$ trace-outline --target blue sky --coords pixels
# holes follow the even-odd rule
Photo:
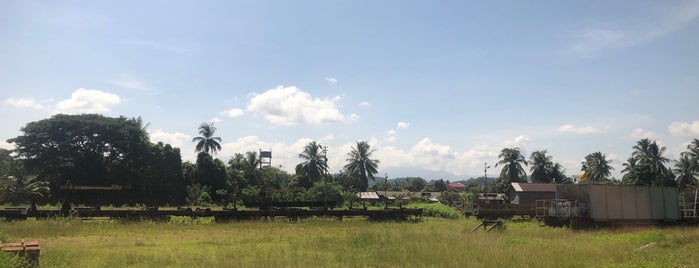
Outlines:
[[[578,174],[583,156],[600,150],[613,160],[616,178],[637,139],[648,137],[667,147],[667,156],[674,159],[699,132],[699,1],[453,1],[6,1],[0,13],[0,147],[13,148],[5,140],[17,136],[22,125],[60,113],[99,113],[109,116],[141,117],[149,123],[150,139],[180,146],[184,160],[195,159],[192,140],[200,123],[214,121],[224,148],[217,156],[226,162],[233,154],[272,148],[274,163],[291,172],[304,145],[314,139],[329,147],[330,172],[339,172],[354,141],[369,140],[380,162],[380,175],[454,179],[483,175],[483,163],[495,163],[501,148],[519,146],[527,158],[531,152],[544,149],[566,168],[568,175]],[[500,172],[493,166],[488,175]]]

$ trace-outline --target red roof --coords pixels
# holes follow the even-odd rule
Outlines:
[[[465,185],[462,184],[457,182],[453,182],[455,183],[451,183],[447,184],[447,187],[454,188],[465,188]]]

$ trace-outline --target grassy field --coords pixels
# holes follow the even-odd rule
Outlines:
[[[285,220],[218,223],[205,219],[194,222],[185,217],[166,223],[141,222],[137,223],[123,223],[100,220],[57,219],[34,221],[3,222],[0,226],[0,238],[4,241],[39,240],[41,247],[40,265],[44,267],[302,267],[699,267],[699,228],[680,227],[664,228],[636,228],[575,231],[559,228],[539,227],[536,222],[506,222],[506,230],[487,233],[472,230],[479,222],[473,219],[448,219],[426,218],[419,222],[403,223],[377,223],[358,218],[340,221],[320,218],[290,222]]]

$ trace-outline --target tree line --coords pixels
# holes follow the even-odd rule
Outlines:
[[[64,202],[87,204],[133,205],[137,204],[156,205],[211,204],[236,205],[241,202],[257,202],[265,200],[284,201],[334,199],[340,199],[358,191],[367,191],[369,178],[373,180],[378,168],[379,161],[371,158],[374,151],[367,142],[358,141],[347,155],[347,163],[340,174],[332,175],[328,173],[327,149],[315,141],[309,143],[299,155],[300,162],[295,169],[295,174],[291,174],[276,167],[262,164],[257,152],[235,153],[226,164],[215,156],[221,149],[222,138],[215,136],[216,128],[213,123],[204,123],[199,126],[199,135],[192,140],[196,145],[195,150],[198,154],[195,162],[182,162],[179,148],[174,148],[168,144],[150,142],[146,129],[148,125],[140,118],[110,117],[94,114],[68,115],[59,114],[47,119],[29,123],[21,129],[22,135],[8,140],[16,146],[14,150],[0,150],[0,201],[13,203],[42,201],[51,203]]]
[[[292,173],[262,163],[257,152],[236,153],[226,162],[214,157],[221,149],[222,138],[216,136],[215,123],[203,123],[198,128],[199,136],[192,138],[197,155],[196,162],[182,162],[180,150],[162,142],[152,143],[148,137],[147,126],[141,118],[110,117],[94,114],[68,115],[58,114],[46,119],[29,123],[21,129],[22,134],[7,141],[16,145],[14,150],[0,149],[0,201],[14,203],[34,202],[127,205],[141,204],[152,205],[237,205],[243,202],[321,200],[340,201],[353,198],[356,192],[369,190],[369,180],[375,180],[380,161],[371,157],[374,151],[366,141],[357,141],[348,153],[343,170],[331,175],[328,170],[327,148],[315,141],[309,142],[298,156],[300,161]],[[633,154],[624,164],[623,177],[620,181],[610,178],[612,168],[605,154],[597,152],[587,155],[581,165],[585,178],[594,183],[614,183],[636,185],[653,185],[676,186],[680,188],[696,187],[699,170],[699,140],[694,139],[672,168],[668,167],[670,160],[664,156],[665,148],[648,139],[642,139],[635,144]],[[565,175],[565,170],[544,150],[533,152],[527,160],[516,147],[501,150],[496,167],[502,167],[498,179],[485,191],[504,191],[511,182],[569,183],[573,180]],[[421,178],[408,178],[399,184],[380,181],[370,188],[376,190],[443,191],[447,188],[443,180],[427,182]],[[75,186],[92,186],[94,190],[81,190]],[[524,166],[529,166],[530,176]],[[470,190],[479,185],[469,185]],[[104,190],[110,186],[114,186],[112,190]]]
[[[673,161],[665,156],[666,147],[659,145],[656,141],[645,138],[636,142],[630,157],[622,164],[623,168],[621,172],[623,176],[620,180],[611,177],[611,172],[615,169],[611,165],[611,161],[603,152],[594,152],[587,155],[581,163],[582,174],[579,179],[583,182],[609,184],[659,186],[677,187],[681,190],[690,189],[696,189],[699,184],[697,179],[699,175],[699,139],[693,139],[687,147],[686,151],[682,152],[679,159]],[[499,155],[499,161],[495,166],[502,166],[501,172],[492,190],[503,192],[511,182],[526,182],[530,181],[536,183],[572,183],[573,179],[564,175],[565,171],[559,163],[553,162],[552,157],[548,155],[546,150],[536,151],[531,154],[528,161],[517,147],[503,149]],[[530,166],[530,176],[526,173],[524,166]],[[668,166],[672,163],[674,167]]]

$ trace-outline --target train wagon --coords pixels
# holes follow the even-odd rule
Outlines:
[[[561,184],[556,186],[555,199],[537,200],[536,205],[536,218],[544,224],[551,226],[568,226],[572,228],[579,228],[592,225],[639,225],[658,224],[679,221],[683,219],[680,210],[679,194],[676,188],[672,187],[639,186],[606,185],[586,184]]]

